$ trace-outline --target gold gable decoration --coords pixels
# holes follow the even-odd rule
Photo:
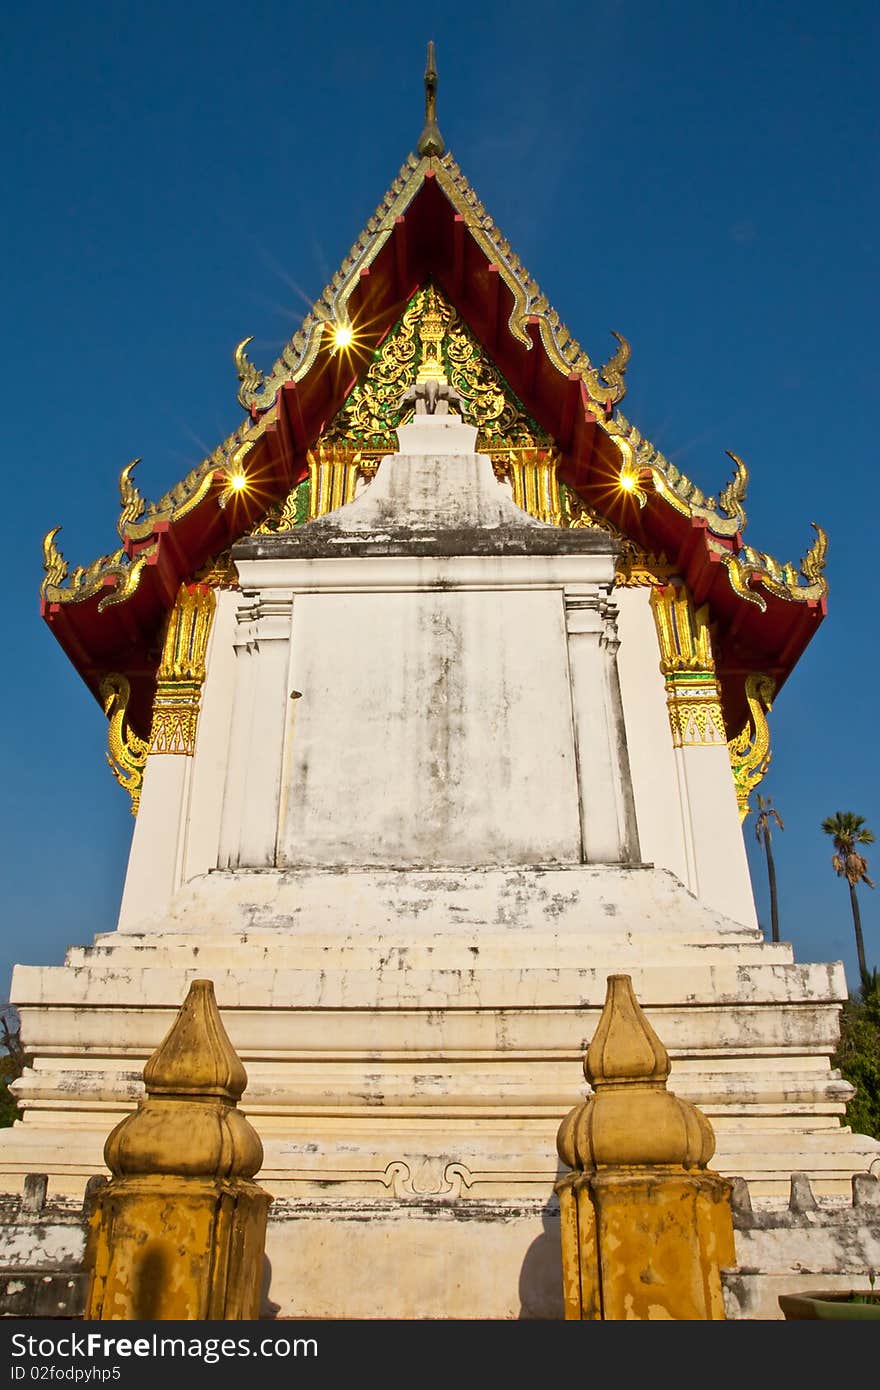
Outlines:
[[[362,378],[308,457],[309,473],[267,516],[253,534],[280,534],[352,501],[360,480],[369,481],[375,474],[381,458],[398,450],[397,427],[412,418],[413,406],[403,404],[404,393],[413,385],[421,367],[428,359],[459,393],[463,418],[478,429],[478,449],[491,457],[498,479],[510,481],[516,503],[538,519],[558,526],[565,524],[556,476],[558,458],[552,440],[537,426],[448,300],[434,284],[427,284],[414,295]]]
[[[507,455],[510,449],[550,448],[552,441],[537,426],[448,300],[432,283],[416,292],[358,385],[323,436],[325,446],[358,450],[365,459],[397,452],[396,428],[412,418],[412,407],[401,408],[401,396],[414,382],[424,356],[438,351],[445,377],[461,397],[463,419],[479,428],[478,447],[482,453]]]

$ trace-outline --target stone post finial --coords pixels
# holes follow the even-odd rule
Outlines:
[[[570,1166],[587,1172],[604,1165],[652,1165],[679,1166],[685,1169],[705,1169],[715,1149],[713,1128],[696,1107],[665,1089],[670,1068],[667,1051],[650,1025],[634,994],[629,975],[610,975],[607,981],[606,1001],[584,1063],[584,1072],[596,1093],[567,1116],[558,1132],[558,1152]]]
[[[263,1152],[259,1136],[236,1105],[248,1082],[245,1070],[233,1048],[220,1018],[211,980],[194,980],[168,1034],[143,1069],[146,1095],[137,1108],[112,1131],[105,1144],[104,1160],[115,1177],[162,1173],[177,1176],[221,1178],[252,1177],[262,1165]]]
[[[184,1098],[213,1096],[234,1103],[240,1099],[247,1085],[246,1072],[228,1037],[217,1007],[212,980],[193,980],[170,1030],[144,1067],[144,1084],[148,1095],[173,1095]]]
[[[437,74],[433,41],[428,41],[427,62],[424,78],[426,99],[425,104],[426,115],[424,128],[418,142],[417,149],[418,154],[423,157],[435,156],[440,158],[445,152],[445,143],[436,121],[436,106]]]
[[[91,1320],[212,1320],[255,1319],[260,1311],[267,1215],[272,1196],[251,1180],[264,1161],[260,1137],[236,1106],[247,1085],[247,1075],[222,1024],[210,979],[193,981],[173,1024],[144,1069],[145,1098],[108,1136],[103,1156],[114,1177],[94,1194],[84,1263],[90,1274],[85,1316]]]
[[[584,1062],[585,1077],[596,1090],[609,1085],[664,1085],[670,1070],[666,1049],[649,1023],[634,994],[630,976],[621,974],[608,976],[605,1005]]]
[[[566,1317],[582,1320],[657,1319],[723,1319],[725,1315],[720,1270],[736,1262],[728,1180],[706,1168],[714,1149],[713,1128],[697,1107],[666,1090],[670,1067],[668,1053],[642,1011],[628,975],[609,975],[605,1004],[583,1067],[595,1093],[565,1117],[556,1136],[559,1157],[572,1170],[555,1184],[560,1203],[563,1285]]]

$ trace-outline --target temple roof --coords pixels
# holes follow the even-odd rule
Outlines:
[[[148,504],[136,488],[130,463],[120,474],[119,548],[71,572],[56,544],[57,527],[45,536],[42,615],[97,698],[102,678],[110,671],[124,672],[132,684],[131,721],[144,732],[148,727],[164,623],[181,583],[197,577],[224,549],[254,528],[308,473],[308,456],[365,374],[417,290],[435,284],[558,452],[558,479],[635,548],[687,583],[697,606],[707,603],[720,638],[718,663],[729,730],[740,729],[748,713],[742,683],[749,672],[764,671],[781,687],[825,613],[825,535],[820,529],[799,565],[783,564],[743,543],[747,468],[735,455],[733,479],[717,498],[706,496],[630,424],[620,409],[630,345],[619,335],[611,358],[598,369],[565,326],[494,224],[449,153],[411,155],[331,282],[269,371],[262,373],[246,358],[247,338],[234,352],[244,417],[232,434],[158,502]],[[431,131],[420,147],[438,149]]]

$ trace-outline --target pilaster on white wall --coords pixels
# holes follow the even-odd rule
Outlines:
[[[567,586],[564,594],[577,754],[578,778],[583,851],[586,862],[608,863],[637,862],[639,855],[616,662],[617,646],[614,605],[595,587]]]
[[[236,679],[227,776],[224,790],[218,862],[220,867],[269,867],[275,864],[285,719],[289,699],[288,678],[292,600],[289,592],[269,598],[242,597],[233,644],[236,656]]]
[[[618,665],[641,855],[644,861],[671,870],[695,893],[695,864],[688,862],[682,798],[679,786],[679,772],[674,755],[656,627],[649,600],[650,590],[647,586],[615,588],[620,642]]]
[[[203,684],[191,781],[185,840],[182,878],[185,883],[217,866],[224,787],[226,779],[237,665],[234,639],[241,596],[237,591],[222,590],[217,593],[217,602],[206,660],[206,676]]]

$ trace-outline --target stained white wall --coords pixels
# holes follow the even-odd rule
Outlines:
[[[286,802],[279,844],[279,862],[288,865],[478,865],[579,862],[582,855],[562,590],[533,591],[353,593],[298,594],[294,604],[290,686],[300,692],[285,776]]]

